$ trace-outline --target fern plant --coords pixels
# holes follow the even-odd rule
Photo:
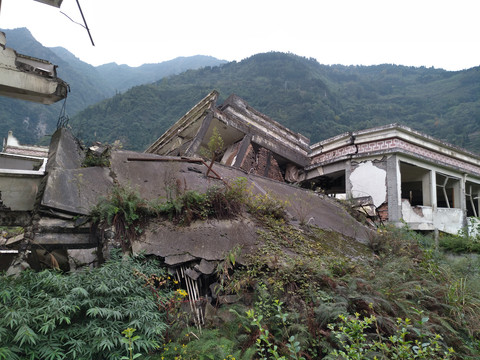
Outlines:
[[[127,259],[121,260],[119,256],[101,267],[90,271],[68,275],[53,271],[33,272],[24,272],[17,278],[0,276],[0,359],[46,359],[50,360],[77,359],[119,360],[126,349],[121,333],[125,328],[136,328],[139,336],[131,346],[135,353],[145,354],[157,348],[167,327],[164,321],[165,314],[161,305],[168,302],[171,295],[169,290],[158,290],[155,297],[144,285],[144,280],[134,274],[134,270],[145,274],[163,276],[163,271],[153,262],[141,262],[136,259]]]
[[[141,198],[140,194],[136,191],[129,187],[122,187],[117,185],[113,187],[111,192],[106,198],[101,198],[99,202],[91,211],[90,215],[93,223],[97,224],[101,228],[105,228],[109,226],[114,226],[116,240],[121,242],[124,248],[128,247],[130,241],[134,239],[141,231],[141,223],[149,216],[155,212],[151,205],[145,199]]]

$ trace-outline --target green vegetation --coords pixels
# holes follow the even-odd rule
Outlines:
[[[390,359],[423,359],[427,360],[442,359],[446,360],[451,358],[454,352],[452,348],[446,350],[442,349],[440,342],[443,338],[438,334],[431,338],[425,337],[418,328],[413,328],[409,319],[397,319],[397,328],[394,335],[389,336],[388,339],[383,339],[379,333],[378,338],[372,342],[367,339],[368,328],[375,325],[378,330],[375,316],[360,318],[357,312],[354,317],[339,316],[342,322],[336,331],[334,325],[329,325],[333,335],[337,338],[343,350],[336,350],[332,351],[331,356],[337,358],[347,360],[354,359],[358,360],[375,358]],[[406,339],[413,329],[415,330],[419,338],[414,341]],[[429,319],[424,317],[420,323],[420,327]]]
[[[99,203],[91,210],[91,216],[92,222],[96,224],[100,229],[105,230],[109,227],[113,227],[115,235],[115,240],[121,243],[125,251],[128,248],[131,240],[135,239],[142,230],[141,224],[145,222],[147,217],[155,212],[147,201],[141,198],[138,192],[128,187],[114,186],[109,196],[100,199]]]
[[[473,233],[473,235],[468,233],[468,231],[462,231],[456,235],[446,234],[442,234],[439,238],[439,245],[445,250],[454,253],[458,254],[467,253],[475,253],[480,254],[480,226],[478,222],[478,218],[470,218],[470,225],[469,227]]]
[[[67,275],[54,271],[24,272],[17,278],[0,275],[0,311],[2,315],[0,322],[0,359],[14,360],[19,359],[106,359],[118,360],[127,351],[122,336],[122,330],[135,327],[140,337],[130,338],[128,345],[133,351],[145,354],[156,349],[167,329],[166,318],[169,303],[173,297],[173,289],[168,287],[164,272],[157,263],[140,258],[127,258],[115,257],[98,269]],[[146,285],[145,278],[155,282],[157,286],[154,293]]]
[[[159,264],[145,259],[115,257],[98,269],[67,275],[52,271],[25,272],[17,278],[0,276],[0,310],[4,315],[0,322],[0,359],[129,359],[140,358],[160,360],[228,359],[232,360],[263,359],[267,360],[358,359],[472,359],[480,357],[480,257],[472,256],[451,258],[435,248],[435,239],[406,229],[384,227],[372,234],[368,245],[342,238],[339,234],[306,225],[296,227],[287,223],[286,204],[268,195],[253,195],[247,187],[245,179],[239,179],[227,186],[208,189],[205,193],[189,190],[170,195],[161,201],[149,203],[142,199],[132,189],[116,187],[110,197],[101,201],[93,213],[99,224],[118,224],[141,231],[150,217],[159,217],[185,227],[195,220],[233,217],[248,211],[256,225],[259,242],[256,251],[242,255],[242,263],[238,261],[242,248],[233,248],[218,265],[214,280],[219,286],[213,295],[219,302],[205,303],[205,325],[200,328],[191,320],[186,292],[177,281],[170,278]],[[235,303],[221,303],[219,297],[233,295],[240,300]]]
[[[203,331],[206,337],[183,326],[172,328],[171,337],[158,358],[170,359],[225,358],[228,354],[237,359],[374,359],[453,359],[473,359],[480,355],[480,328],[476,320],[480,315],[480,301],[479,260],[465,258],[462,264],[451,262],[440,253],[434,252],[432,239],[407,230],[388,228],[378,233],[372,241],[376,255],[353,259],[340,250],[336,251],[324,246],[331,234],[308,227],[298,229],[267,216],[260,223],[264,246],[260,251],[250,257],[248,265],[236,267],[224,286],[226,292],[236,293],[244,299],[243,304],[221,306],[217,311],[223,315],[214,316],[208,329]],[[209,343],[216,355],[210,358],[205,344],[212,336],[219,336],[215,344]],[[225,317],[228,308],[234,317]]]
[[[194,190],[188,190],[175,194],[170,191],[167,199],[159,199],[149,202],[141,197],[137,191],[129,187],[114,186],[111,192],[107,197],[101,198],[99,202],[91,211],[90,217],[93,223],[103,231],[113,226],[115,238],[122,246],[124,250],[128,249],[131,241],[135,240],[143,231],[143,226],[149,218],[163,216],[176,224],[187,225],[196,220],[205,220],[209,218],[223,219],[235,217],[244,209],[246,201],[246,179],[240,179],[227,186],[209,188],[205,194]]]

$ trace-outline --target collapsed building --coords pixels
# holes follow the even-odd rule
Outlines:
[[[69,88],[68,84],[58,77],[56,70],[57,66],[46,60],[37,58],[19,53],[13,49],[6,46],[6,38],[5,33],[0,32],[0,95],[45,104],[51,104],[66,98]]]
[[[439,231],[455,234],[469,226],[472,230],[476,227],[479,210],[480,186],[480,156],[398,124],[394,124],[353,132],[348,132],[312,145],[306,137],[290,130],[249,106],[243,99],[232,94],[222,105],[217,105],[218,93],[214,90],[198,103],[147,149],[146,153],[181,156],[200,156],[216,127],[226,144],[220,163],[280,181],[299,184],[309,188],[316,187],[328,194],[351,200],[373,217],[396,224],[406,224],[415,230]]]
[[[168,196],[168,187],[172,185],[204,191],[210,186],[244,176],[255,193],[268,194],[291,203],[289,211],[292,220],[303,220],[324,229],[328,229],[365,243],[369,237],[369,230],[352,217],[333,197],[342,198],[375,220],[407,225],[414,230],[441,231],[453,234],[477,224],[480,189],[480,158],[475,154],[400,125],[395,124],[344,134],[310,145],[308,138],[290,130],[249,106],[242,98],[232,94],[222,105],[217,105],[218,93],[214,90],[192,108],[143,153],[112,149],[108,154],[108,166],[85,166],[85,151],[69,130],[60,127],[53,136],[49,148],[20,145],[11,132],[4,142],[4,149],[0,156],[0,221],[3,226],[21,226],[25,232],[0,243],[2,253],[11,256],[2,268],[7,268],[16,256],[28,247],[34,250],[34,256],[27,261],[37,267],[48,263],[52,253],[66,261],[69,269],[96,264],[108,255],[108,240],[91,230],[89,216],[93,207],[117,185],[137,189],[142,197],[149,200]],[[220,261],[224,253],[240,242],[253,247],[255,232],[239,240],[240,229],[245,229],[244,220],[236,223],[205,225],[200,233],[194,230],[173,228],[158,223],[154,230],[146,228],[143,241],[133,245],[133,251],[142,251],[159,256],[171,267],[197,260]],[[215,129],[221,135],[224,145],[217,162],[212,169],[200,157]],[[214,235],[223,225],[231,238],[219,247]],[[211,169],[216,178],[207,175]],[[102,147],[94,150],[102,155]],[[345,218],[350,225],[345,227]]]

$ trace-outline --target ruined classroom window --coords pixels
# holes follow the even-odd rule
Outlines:
[[[422,168],[418,166],[404,162],[400,162],[401,188],[401,195],[402,199],[406,199],[410,202],[411,206],[431,206],[431,200],[430,191],[431,185],[430,174],[430,170]]]
[[[472,182],[467,181],[465,185],[466,207],[467,213],[467,217],[479,217],[479,212],[480,190],[480,185]]]
[[[460,199],[460,179],[439,173],[436,174],[437,194],[437,206],[440,208],[461,208]]]

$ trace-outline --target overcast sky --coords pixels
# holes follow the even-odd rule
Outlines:
[[[62,46],[82,60],[95,66],[111,62],[136,66],[146,63],[156,63],[172,59],[179,56],[208,55],[229,61],[240,60],[260,52],[279,51],[315,58],[322,64],[367,65],[388,63],[401,65],[434,67],[449,70],[460,70],[480,65],[480,0],[317,0],[235,0],[79,0],[96,46],[92,46],[86,30],[68,19],[61,11],[79,23],[83,22],[75,0],[64,0],[60,9],[29,0],[1,0],[0,28],[9,29],[26,26],[38,41],[47,47]]]

